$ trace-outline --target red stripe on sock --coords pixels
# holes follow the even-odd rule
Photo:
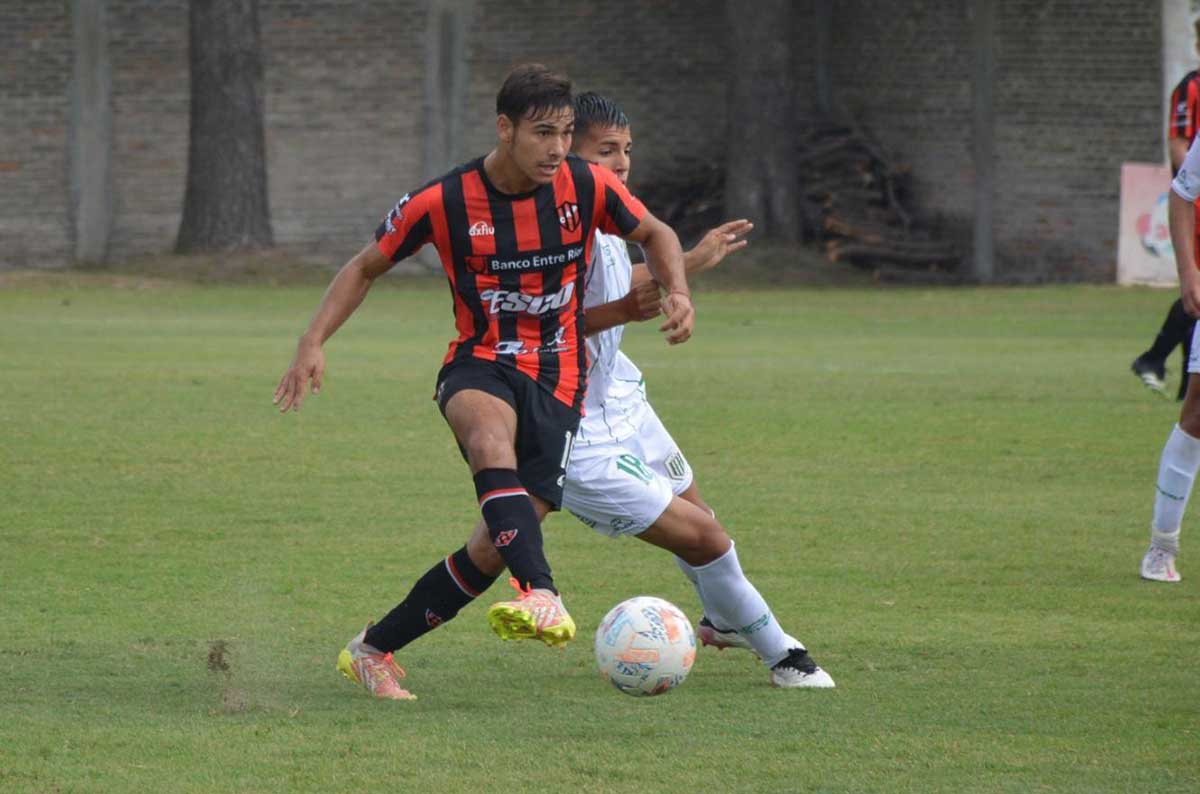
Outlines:
[[[505,489],[497,489],[487,492],[480,496],[479,503],[481,506],[491,499],[512,496],[528,495],[527,491],[523,488],[507,488]]]
[[[452,578],[460,589],[467,595],[473,598],[477,597],[481,594],[472,588],[458,572],[451,555],[446,558],[446,567]]]

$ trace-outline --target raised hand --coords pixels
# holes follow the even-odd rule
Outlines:
[[[727,255],[745,247],[749,241],[743,238],[753,229],[753,224],[745,218],[727,222],[707,232],[697,245],[686,254],[689,273],[701,273],[716,267]]]

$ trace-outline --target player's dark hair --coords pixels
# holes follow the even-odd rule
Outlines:
[[[603,128],[608,127],[625,128],[629,127],[629,120],[619,105],[609,98],[594,92],[586,92],[575,97],[573,103],[575,122],[575,135],[581,138],[594,126]]]
[[[571,83],[565,76],[554,73],[546,66],[539,64],[523,64],[514,68],[507,77],[497,95],[496,102],[497,113],[507,116],[515,125],[525,118],[536,119],[548,114],[572,106]]]

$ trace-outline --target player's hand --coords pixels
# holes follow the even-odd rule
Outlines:
[[[295,357],[289,368],[284,374],[274,394],[273,403],[278,406],[280,412],[285,413],[289,408],[299,411],[310,383],[313,395],[319,393],[325,368],[325,355],[320,345],[302,338],[299,343]]]
[[[727,222],[707,232],[697,245],[689,253],[696,263],[692,272],[701,273],[716,267],[727,255],[745,247],[749,241],[743,238],[753,229],[753,224],[745,218]]]
[[[673,345],[685,342],[691,335],[694,325],[695,311],[689,295],[681,292],[670,292],[663,301],[663,308],[667,316],[667,322],[662,325],[659,330],[665,333],[668,343]]]
[[[626,322],[639,322],[652,319],[662,313],[662,300],[660,286],[655,280],[649,280],[633,287],[622,300]]]

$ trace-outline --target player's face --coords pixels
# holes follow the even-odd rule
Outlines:
[[[590,162],[605,166],[615,173],[623,184],[627,182],[631,168],[632,138],[630,127],[592,127],[586,133],[575,140],[573,152]]]
[[[508,155],[526,177],[536,184],[547,184],[551,182],[571,147],[574,124],[572,108],[566,108],[546,112],[535,118],[524,117],[514,125],[506,116],[500,116],[499,131],[501,142],[506,148]]]

